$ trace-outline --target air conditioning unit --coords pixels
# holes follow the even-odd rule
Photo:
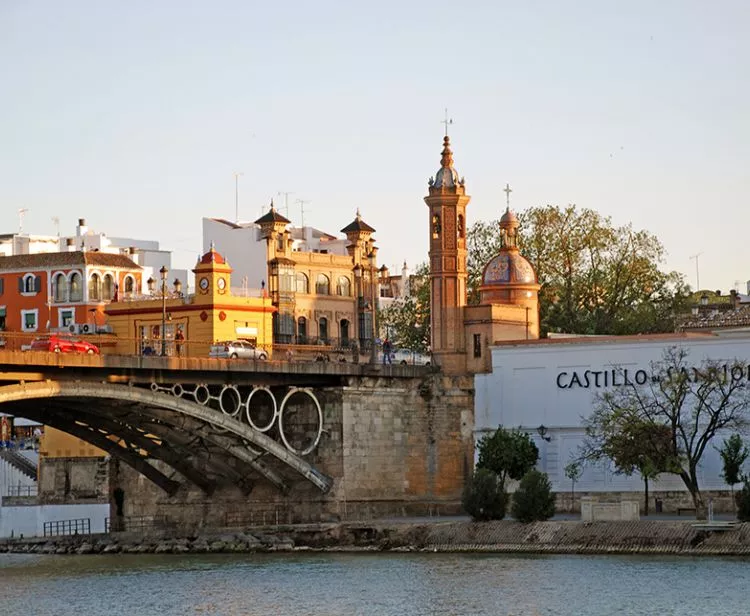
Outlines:
[[[85,323],[83,324],[79,324],[78,327],[78,332],[81,334],[93,334],[95,331],[95,326],[91,324]]]
[[[78,332],[78,324],[70,324],[68,327],[68,331],[73,334],[77,334]]]

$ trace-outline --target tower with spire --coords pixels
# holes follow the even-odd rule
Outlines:
[[[450,145],[450,137],[445,134],[440,167],[435,176],[429,180],[428,195],[424,199],[429,209],[429,246],[431,301],[431,349],[435,363],[441,366],[445,373],[462,373],[466,370],[465,351],[464,313],[467,297],[466,207],[471,199],[465,192],[465,183],[453,166],[453,155]]]

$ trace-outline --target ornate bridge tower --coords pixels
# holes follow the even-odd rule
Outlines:
[[[448,374],[462,374],[466,369],[464,318],[464,309],[467,299],[467,278],[466,221],[465,210],[471,198],[466,194],[464,178],[460,178],[454,166],[449,136],[445,135],[440,168],[435,177],[429,179],[429,195],[424,199],[429,209],[429,243],[431,298],[431,348],[435,362]]]

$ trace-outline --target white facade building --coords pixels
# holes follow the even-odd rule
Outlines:
[[[492,372],[475,376],[475,436],[477,440],[500,425],[507,428],[522,428],[533,437],[540,451],[539,469],[548,474],[554,491],[571,490],[570,480],[564,476],[564,467],[575,455],[584,438],[583,420],[591,413],[597,394],[619,384],[624,377],[641,384],[651,377],[651,362],[661,361],[665,348],[679,346],[689,350],[688,363],[697,367],[706,359],[730,362],[734,360],[750,361],[750,337],[726,338],[709,335],[658,335],[640,336],[563,339],[501,344],[492,347]],[[587,465],[575,487],[576,491],[599,492],[643,491],[643,482],[637,474],[631,477],[614,474],[609,464]],[[720,477],[721,461],[717,450],[726,436],[721,435],[705,450],[700,470],[700,487],[707,490],[729,489]],[[652,490],[685,490],[678,476],[664,474],[651,484]]]

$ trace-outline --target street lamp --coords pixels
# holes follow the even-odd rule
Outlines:
[[[162,339],[161,352],[162,357],[166,356],[166,307],[167,285],[167,281],[168,271],[167,267],[163,265],[160,269],[159,272],[161,276],[162,309],[162,320],[161,335]]]
[[[182,283],[180,279],[176,277],[173,283],[174,289],[175,294],[179,297],[181,296]]]
[[[377,362],[377,354],[376,343],[377,335],[376,314],[378,287],[378,277],[379,273],[376,267],[376,257],[378,248],[373,246],[368,256],[370,263],[371,304],[372,337],[371,358],[371,363],[374,364]]]

